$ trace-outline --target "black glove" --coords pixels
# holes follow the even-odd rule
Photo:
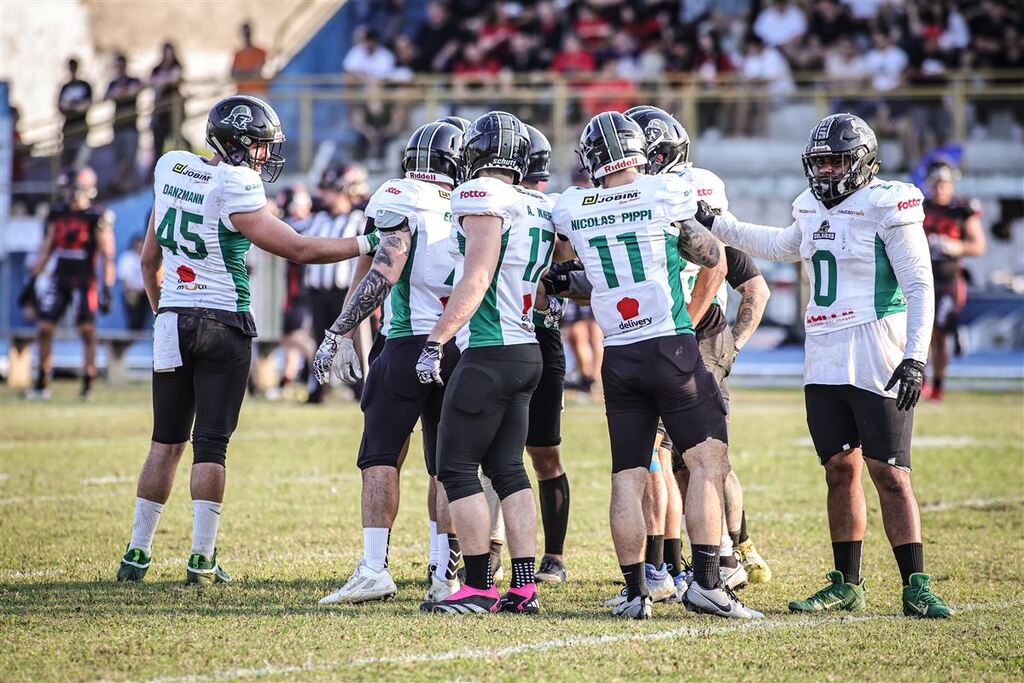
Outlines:
[[[703,200],[699,200],[697,204],[697,210],[694,218],[705,227],[710,230],[712,228],[715,216],[719,214],[714,210]]]
[[[570,287],[570,272],[585,270],[582,263],[579,259],[553,264],[542,279],[542,283],[545,289],[545,293],[550,296],[558,295],[568,291]]]
[[[885,388],[886,392],[890,390],[899,382],[899,388],[896,400],[898,410],[910,410],[917,404],[920,398],[924,381],[924,373],[925,365],[919,361],[912,359],[905,359],[897,366]]]
[[[104,285],[101,287],[99,292],[98,307],[101,313],[106,314],[110,313],[112,302],[112,294],[111,287]]]

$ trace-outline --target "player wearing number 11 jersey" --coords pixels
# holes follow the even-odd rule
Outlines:
[[[343,239],[302,237],[268,211],[263,182],[273,182],[280,174],[285,160],[278,152],[285,138],[277,114],[267,103],[255,97],[237,96],[222,99],[208,112],[207,143],[216,153],[210,160],[185,151],[169,151],[156,164],[154,186],[155,199],[142,255],[142,269],[147,296],[157,316],[154,329],[153,426],[151,449],[138,482],[132,536],[116,577],[122,581],[141,581],[150,565],[151,546],[162,509],[170,493],[178,463],[191,434],[194,455],[190,486],[193,500],[193,540],[186,573],[187,583],[227,582],[231,577],[217,564],[216,539],[225,482],[225,456],[246,390],[255,326],[250,310],[250,286],[244,258],[251,244],[297,263],[330,263],[370,252],[377,238],[364,237]]]
[[[860,574],[861,547],[866,523],[865,497],[860,482],[864,461],[879,496],[884,525],[902,576],[904,614],[930,618],[951,616],[950,610],[931,589],[930,577],[925,573],[919,513],[910,478],[910,449],[913,409],[920,396],[933,319],[933,284],[928,243],[923,230],[923,197],[918,189],[907,183],[877,179],[878,155],[876,136],[861,118],[843,112],[825,118],[813,129],[802,159],[810,187],[793,202],[793,223],[785,230],[741,222],[729,214],[717,218],[702,209],[700,217],[722,240],[753,255],[780,261],[802,261],[813,289],[806,311],[805,391],[808,426],[828,485],[828,513],[835,565],[827,586],[807,599],[790,603],[792,612],[864,609],[864,586]]]

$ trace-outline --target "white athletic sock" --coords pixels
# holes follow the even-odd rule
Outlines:
[[[162,510],[164,505],[138,497],[136,499],[131,540],[128,547],[139,549],[151,554],[152,543]]]
[[[212,559],[216,545],[216,540],[222,505],[221,503],[205,500],[193,500],[193,529],[191,553],[203,555],[206,559]]]
[[[368,567],[376,571],[381,571],[386,567],[388,550],[388,543],[390,530],[386,528],[364,528],[364,551],[363,558]]]
[[[438,562],[437,546],[438,544],[437,540],[438,536],[437,529],[437,525],[435,521],[429,521],[430,545],[430,549],[428,563],[430,565],[436,566]]]
[[[731,538],[728,534],[723,534],[721,538],[720,552],[720,556],[725,557],[731,557],[733,554],[733,546]]]

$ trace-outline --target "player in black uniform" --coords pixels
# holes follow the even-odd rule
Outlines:
[[[95,322],[97,311],[108,313],[111,305],[111,291],[116,279],[115,245],[113,231],[114,215],[101,205],[92,204],[96,194],[97,178],[93,169],[86,167],[75,173],[68,186],[66,200],[53,208],[46,220],[46,231],[39,253],[29,275],[33,280],[43,273],[51,257],[57,256],[55,268],[39,300],[39,372],[34,386],[25,396],[31,399],[49,399],[48,385],[52,362],[52,343],[56,326],[69,306],[75,307],[77,324],[84,346],[83,382],[80,395],[84,399],[89,398],[97,371],[95,362],[96,350]],[[104,263],[102,287],[98,282],[96,269],[101,255]]]
[[[977,200],[955,197],[955,182],[959,173],[947,163],[937,163],[930,168],[927,178],[928,195],[924,203],[924,228],[929,240],[935,286],[935,314],[930,357],[933,368],[933,384],[925,389],[924,395],[934,400],[942,400],[944,376],[949,359],[947,338],[957,332],[959,313],[966,300],[966,286],[962,275],[961,256],[981,256],[985,251],[985,238],[980,219],[981,210]]]

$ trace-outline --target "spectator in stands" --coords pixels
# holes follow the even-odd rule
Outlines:
[[[577,17],[573,24],[572,32],[582,43],[585,48],[593,52],[601,50],[612,36],[614,32],[610,23],[588,4],[583,3],[577,6]]]
[[[851,37],[841,37],[828,53],[825,64],[825,70],[830,90],[849,93],[860,93],[869,82],[871,74],[865,58],[861,55]],[[831,107],[833,111],[848,111],[863,117],[871,114],[857,97],[844,96],[836,99]]]
[[[600,78],[587,84],[581,96],[582,113],[584,118],[590,118],[604,111],[616,111],[623,112],[634,105],[637,96],[633,82],[627,78],[619,77],[617,61],[607,60],[599,73]]]
[[[395,58],[392,52],[380,44],[379,34],[372,27],[362,30],[355,43],[344,58],[343,67],[345,72],[365,80],[383,80],[390,77],[395,67]]]
[[[383,163],[386,155],[387,146],[404,127],[404,122],[401,117],[396,115],[396,106],[384,100],[380,81],[371,80],[366,82],[363,87],[364,94],[359,103],[351,107],[350,123],[359,136],[354,152],[357,159],[364,160],[376,167]]]
[[[233,58],[231,77],[235,81],[238,93],[265,97],[267,90],[267,83],[263,73],[267,60],[267,51],[253,44],[251,23],[246,22],[241,25],[240,29],[243,42],[243,47],[236,51]]]
[[[839,39],[849,35],[855,29],[855,24],[848,7],[837,0],[816,0],[811,9],[808,24],[808,35],[817,37],[825,47],[834,46]]]
[[[597,64],[594,55],[584,48],[580,40],[573,33],[565,36],[561,51],[554,58],[551,68],[555,73],[570,75],[587,74],[592,73],[596,68]]]
[[[889,34],[877,30],[872,37],[873,48],[865,54],[865,62],[871,75],[871,86],[876,94],[873,128],[879,133],[892,134],[898,130],[898,121],[904,114],[905,105],[898,101],[884,98],[883,95],[903,85],[904,73],[909,63],[906,53],[894,43]]]
[[[769,115],[771,100],[764,95],[778,96],[788,94],[794,90],[794,84],[788,64],[779,50],[766,45],[758,35],[751,34],[747,37],[743,58],[740,69],[740,78],[745,87],[748,97],[737,102],[735,109],[734,132],[739,135],[764,135],[767,130],[767,119]]]
[[[1005,1],[991,0],[984,0],[980,6],[980,11],[976,12],[969,22],[969,27],[971,38],[971,49],[974,54],[974,67],[990,67],[997,63],[1004,46],[1003,40],[1004,28],[1015,20],[1009,15],[1009,9]],[[1015,17],[1018,22],[1020,17]]]
[[[521,28],[524,32],[536,36],[542,57],[548,64],[552,63],[556,55],[561,49],[563,42],[564,29],[559,13],[552,0],[542,0],[536,4],[536,24],[527,23]]]
[[[401,82],[408,82],[415,76],[415,67],[418,57],[418,52],[412,40],[409,36],[402,34],[397,37],[394,42],[395,67],[390,80]]]
[[[807,29],[807,22],[803,10],[790,0],[773,0],[769,6],[764,8],[758,15],[753,25],[753,31],[767,48],[777,48],[788,54],[794,53]]]
[[[509,41],[509,47],[502,64],[504,68],[516,74],[525,74],[546,71],[551,62],[545,60],[545,52],[538,49],[537,39],[531,34],[524,32],[516,32]]]
[[[127,329],[134,331],[141,331],[147,327],[152,313],[145,291],[141,268],[141,257],[144,240],[143,234],[133,236],[130,248],[121,253],[117,260],[116,267],[117,279],[121,286],[121,296]]]
[[[459,50],[459,44],[455,34],[455,29],[444,4],[436,1],[426,4],[426,21],[420,25],[415,37],[415,43],[419,50],[415,65],[415,71],[423,73],[441,73],[450,71],[451,65]]]
[[[188,144],[181,135],[181,126],[184,121],[184,99],[180,89],[183,78],[182,65],[177,57],[174,45],[168,42],[163,45],[160,61],[153,70],[149,82],[154,91],[154,110],[152,118],[154,165],[162,154],[169,137],[172,148],[177,149],[187,148]]]
[[[72,57],[67,64],[70,79],[61,87],[58,98],[58,108],[64,119],[62,132],[63,144],[61,163],[65,170],[75,164],[80,150],[85,144],[88,129],[86,119],[87,113],[92,103],[92,88],[88,82],[78,77],[79,61]]]
[[[910,99],[908,123],[904,137],[904,159],[907,164],[915,162],[929,150],[947,143],[952,133],[952,117],[945,105],[944,96],[918,96]],[[948,71],[953,68],[952,54],[943,52],[938,44],[939,29],[931,32],[921,45],[915,48],[910,55],[906,78],[909,85],[942,89],[948,82]]]
[[[475,43],[470,43],[462,47],[461,55],[456,61],[453,68],[453,74],[463,85],[475,83],[482,86],[490,81],[499,71],[500,65],[496,59],[489,57],[481,46]]]
[[[113,187],[119,192],[129,192],[136,186],[136,158],[138,146],[137,111],[137,98],[143,87],[143,82],[127,73],[127,60],[124,54],[119,53],[115,57],[115,77],[108,86],[105,99],[113,101],[115,109],[113,127],[113,149],[116,168],[116,177]]]

